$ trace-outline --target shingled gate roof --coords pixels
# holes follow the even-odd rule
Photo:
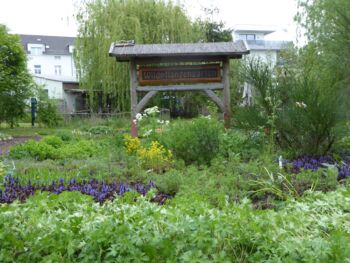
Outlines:
[[[112,43],[108,54],[115,57],[119,61],[128,61],[132,59],[143,58],[153,58],[176,57],[211,57],[216,56],[232,58],[240,58],[244,54],[248,54],[249,50],[242,40],[235,42],[227,42],[205,43],[177,44],[146,44],[140,45],[127,43],[123,44],[117,43]]]

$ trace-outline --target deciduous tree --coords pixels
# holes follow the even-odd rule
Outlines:
[[[34,84],[30,75],[28,72],[26,64],[26,55],[23,49],[18,36],[9,34],[7,28],[0,24],[0,123],[5,121],[13,127],[16,123],[25,113],[26,101],[30,96]]]

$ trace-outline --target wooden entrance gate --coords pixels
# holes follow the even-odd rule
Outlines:
[[[230,99],[229,64],[230,59],[241,59],[243,54],[248,54],[249,50],[243,41],[236,42],[214,43],[180,44],[168,44],[136,45],[132,43],[112,44],[109,52],[110,56],[115,56],[118,62],[130,62],[130,81],[131,103],[131,135],[137,138],[138,134],[137,129],[136,114],[142,111],[152,97],[156,95],[158,91],[201,91],[209,96],[224,114],[225,125],[228,126],[231,117],[230,104]],[[146,93],[139,102],[137,94],[138,92]],[[213,91],[222,90],[222,97],[220,97]]]

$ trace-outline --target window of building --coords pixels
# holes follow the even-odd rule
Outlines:
[[[255,40],[255,34],[239,34],[239,39],[242,40]]]
[[[34,74],[41,74],[41,65],[34,65]]]
[[[246,34],[239,34],[239,39],[242,40],[246,40]]]
[[[55,61],[56,60],[60,60],[61,58],[61,56],[54,56]]]
[[[255,40],[255,34],[247,34],[246,37],[247,40]]]
[[[30,50],[30,54],[33,55],[41,55],[42,53],[42,48],[40,47],[31,47]]]
[[[54,74],[60,76],[62,73],[62,69],[61,65],[55,65],[54,68]]]
[[[74,46],[73,45],[69,45],[68,47],[69,49],[69,53],[73,53],[74,51]]]

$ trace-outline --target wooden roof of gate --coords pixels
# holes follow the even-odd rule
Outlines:
[[[112,43],[108,54],[115,57],[119,61],[129,61],[133,59],[157,59],[176,58],[193,59],[214,57],[233,58],[241,58],[243,54],[249,54],[249,50],[243,40],[233,42],[226,42],[204,43],[168,44],[145,44],[141,45],[129,43]]]

